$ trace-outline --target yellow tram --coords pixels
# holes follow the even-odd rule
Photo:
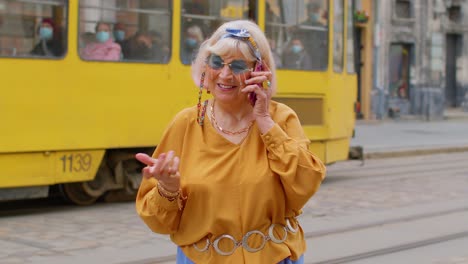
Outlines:
[[[152,152],[165,127],[175,114],[183,108],[197,104],[197,89],[190,75],[190,60],[200,42],[205,38],[222,22],[237,19],[253,19],[263,28],[270,41],[278,66],[278,92],[273,99],[288,104],[296,111],[311,142],[311,150],[327,163],[346,160],[354,127],[357,83],[354,62],[352,0],[80,0],[0,0],[0,81],[1,85],[0,110],[0,200],[9,200],[44,197],[57,187],[66,198],[77,204],[91,204],[101,197],[112,195],[134,195],[139,185],[141,165],[133,159],[136,152]],[[96,42],[107,43],[117,51],[112,57],[94,55]]]

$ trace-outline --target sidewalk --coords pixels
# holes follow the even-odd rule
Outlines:
[[[355,137],[351,141],[351,147],[362,146],[364,153],[364,159],[381,158],[403,156],[424,155],[438,153],[444,153],[468,151],[468,113],[465,115],[449,116],[445,120],[435,121],[424,121],[416,119],[382,120],[380,121],[356,121]]]

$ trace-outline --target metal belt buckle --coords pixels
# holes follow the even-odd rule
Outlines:
[[[297,232],[299,227],[297,226],[296,228],[292,228],[294,227],[292,226],[290,221],[288,217],[286,220],[286,226],[288,230],[292,233],[296,233]]]
[[[213,243],[213,247],[217,253],[221,255],[226,256],[233,254],[237,247],[238,247],[238,243],[235,239],[235,238],[230,235],[226,234],[224,234],[215,239]],[[230,251],[223,251],[218,247],[219,241],[223,239],[224,238],[228,239],[232,241],[234,245],[232,250]]]
[[[200,252],[204,252],[208,250],[210,245],[210,241],[207,237],[206,240],[206,244],[204,248],[200,249],[196,244],[195,242],[193,245],[193,246],[196,250]]]
[[[262,249],[263,249],[265,245],[267,240],[264,234],[261,232],[257,230],[254,230],[247,232],[246,235],[245,235],[242,240],[242,245],[247,251],[252,253],[257,252]],[[258,247],[257,248],[253,248],[248,245],[248,238],[254,234],[259,234],[262,238],[262,244]]]
[[[272,224],[269,228],[268,233],[270,240],[274,242],[275,243],[279,244],[283,242],[287,239],[288,234],[287,231],[287,227],[284,226],[279,224]],[[280,239],[276,238],[273,232],[275,227],[276,226],[280,226],[284,231],[283,237]]]

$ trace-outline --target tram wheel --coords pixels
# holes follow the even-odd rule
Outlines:
[[[72,203],[79,205],[89,205],[95,203],[99,196],[93,196],[89,194],[86,190],[87,189],[84,185],[87,183],[79,182],[77,183],[69,183],[60,185],[60,190],[65,199]]]

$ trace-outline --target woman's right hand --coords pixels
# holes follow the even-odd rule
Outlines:
[[[179,161],[179,157],[175,156],[175,151],[168,151],[170,152],[160,154],[157,159],[153,158],[148,155],[144,153],[138,153],[135,155],[136,159],[143,163],[147,165],[142,171],[144,177],[148,179],[154,177],[160,183],[163,188],[170,192],[177,192],[180,187],[180,174],[178,169],[180,160]]]

